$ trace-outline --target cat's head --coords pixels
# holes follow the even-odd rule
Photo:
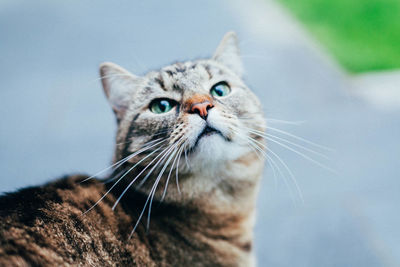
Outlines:
[[[211,190],[223,180],[232,179],[226,172],[238,172],[228,166],[245,157],[251,157],[251,160],[259,160],[254,155],[257,148],[261,147],[262,141],[251,135],[251,131],[264,131],[265,123],[260,102],[242,80],[242,65],[236,35],[232,31],[224,37],[212,58],[176,63],[139,77],[112,63],[103,63],[100,68],[104,90],[117,118],[118,128],[115,161],[120,161],[121,170],[120,176],[128,172],[133,173],[129,176],[132,181],[138,177],[133,186],[144,185],[143,179],[150,180],[148,189],[157,182],[165,186],[168,178],[175,182],[175,176],[179,175],[181,190],[189,187],[199,193],[203,190]]]

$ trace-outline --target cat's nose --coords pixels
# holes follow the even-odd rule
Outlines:
[[[207,99],[206,101],[199,103],[195,103],[191,105],[190,109],[190,113],[196,113],[202,118],[205,120],[207,119],[209,109],[213,108],[214,107],[211,102],[210,103]]]

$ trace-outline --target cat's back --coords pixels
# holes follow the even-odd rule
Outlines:
[[[235,241],[230,242],[231,237],[225,237],[225,231],[220,231],[208,233],[207,227],[202,227],[203,223],[211,221],[200,214],[189,210],[184,210],[168,205],[155,204],[150,232],[144,222],[140,223],[131,237],[132,227],[136,223],[146,197],[136,194],[121,201],[114,210],[112,209],[119,195],[118,188],[116,194],[108,193],[107,185],[95,179],[82,183],[86,176],[70,176],[42,186],[26,188],[14,193],[10,193],[0,197],[0,266],[144,266],[250,266],[237,263],[236,251],[240,248]],[[244,254],[247,263],[248,247],[240,249],[240,255]],[[203,229],[205,233],[198,232],[196,228]]]
[[[87,266],[112,266],[116,263],[142,266],[152,266],[146,247],[138,239],[130,241],[128,248],[126,243],[132,223],[130,216],[126,215],[119,206],[115,211],[111,209],[116,197],[109,194],[89,212],[85,214],[81,213],[92,207],[107,191],[104,184],[96,180],[91,180],[81,184],[81,181],[88,177],[80,176],[71,176],[43,186],[26,188],[14,193],[7,194],[0,197],[0,266],[29,266],[33,265],[50,266],[82,265]],[[136,252],[133,258],[131,251]]]

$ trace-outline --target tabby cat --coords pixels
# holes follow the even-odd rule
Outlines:
[[[265,121],[259,101],[242,80],[242,67],[236,35],[232,32],[226,34],[212,58],[176,63],[139,77],[112,63],[101,63],[100,72],[104,91],[116,116],[118,126],[112,174],[104,180],[81,175],[69,176],[41,186],[27,188],[0,196],[0,266],[126,266],[255,266],[252,231],[255,217],[255,202],[264,162],[261,156],[266,146],[262,137],[265,130]]]

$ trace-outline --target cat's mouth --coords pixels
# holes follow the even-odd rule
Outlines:
[[[212,135],[214,134],[218,134],[222,135],[222,133],[214,128],[210,127],[211,126],[206,126],[200,135],[199,134],[198,140],[203,137],[206,136]]]
[[[212,127],[208,126],[207,125],[199,135],[192,149],[193,150],[198,144],[200,140],[204,137],[205,137],[217,134],[224,138],[226,141],[227,139],[222,133],[222,132]]]

